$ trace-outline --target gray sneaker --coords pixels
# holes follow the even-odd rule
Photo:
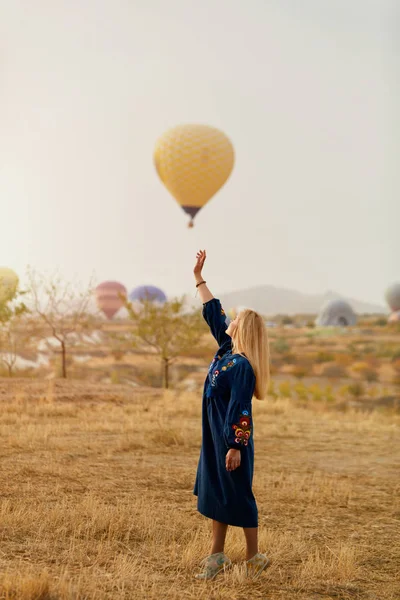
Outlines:
[[[232,563],[230,559],[222,552],[220,552],[208,556],[201,561],[200,565],[204,567],[202,572],[195,575],[195,578],[199,580],[211,580],[215,578],[220,572],[230,567]]]
[[[257,553],[254,557],[246,562],[246,570],[247,576],[253,579],[257,579],[261,574],[264,570],[266,568],[270,565],[270,560],[265,554]]]

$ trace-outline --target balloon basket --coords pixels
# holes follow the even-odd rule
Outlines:
[[[194,227],[194,223],[192,219],[188,224],[188,228],[192,228]]]

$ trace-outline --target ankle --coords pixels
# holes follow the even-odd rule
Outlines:
[[[211,555],[219,553],[224,553],[224,548],[221,549],[220,547],[215,547],[217,548],[212,548],[210,554]]]
[[[246,559],[247,561],[252,559],[257,553],[258,555],[258,549],[255,551],[247,551],[246,554]]]

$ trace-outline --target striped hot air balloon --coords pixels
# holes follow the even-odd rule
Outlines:
[[[108,319],[112,319],[115,314],[120,310],[124,304],[124,299],[126,299],[127,293],[125,286],[118,282],[114,281],[105,281],[98,285],[95,290],[96,300],[98,306],[106,316]]]
[[[400,310],[395,312],[394,312],[389,316],[388,323],[400,323]]]
[[[227,180],[233,168],[234,162],[234,150],[232,144],[223,132],[210,126],[185,124],[178,126],[168,131],[157,141],[154,153],[154,161],[159,177],[166,187],[182,208],[190,217],[189,227],[193,227],[193,220],[202,207],[211,199]]]

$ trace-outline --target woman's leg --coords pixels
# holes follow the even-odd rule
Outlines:
[[[212,545],[211,554],[219,553],[224,551],[224,547],[225,541],[228,525],[217,521],[213,520],[213,538]]]
[[[258,528],[256,527],[254,528],[243,528],[244,533],[246,540],[246,544],[247,548],[246,553],[246,560],[249,560],[258,553]]]

